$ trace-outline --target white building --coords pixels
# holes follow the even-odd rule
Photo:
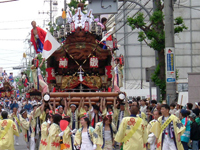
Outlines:
[[[124,90],[129,91],[132,89],[149,89],[149,83],[146,82],[145,68],[155,66],[155,51],[147,46],[144,42],[138,42],[138,29],[133,30],[125,23],[128,16],[135,16],[139,12],[144,12],[144,16],[146,17],[146,21],[148,23],[149,17],[145,11],[138,5],[132,2],[124,0],[124,2],[119,2],[119,9],[118,14],[114,15],[109,20],[107,24],[110,25],[115,21],[117,31],[116,36],[118,40],[118,44],[121,45],[116,55],[123,54],[125,59],[124,74]],[[196,0],[177,0],[174,6],[174,18],[180,16],[184,19],[185,25],[189,28],[176,36],[175,34],[175,61],[176,67],[179,71],[179,80],[176,82],[187,82],[188,72],[200,72],[200,35],[200,16],[200,1]],[[153,7],[153,0],[134,0],[145,6],[145,7],[152,15]],[[133,96],[132,94],[128,96]]]

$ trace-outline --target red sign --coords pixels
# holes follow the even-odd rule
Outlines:
[[[30,94],[28,93],[26,93],[26,98],[30,98]]]
[[[89,31],[89,22],[87,20],[85,23],[84,31],[87,32]]]
[[[105,69],[106,75],[109,77],[107,78],[112,78],[112,73],[111,72],[112,66],[106,66]]]
[[[55,76],[55,72],[54,68],[46,68],[46,75],[47,81],[49,84],[51,80],[56,80]]]
[[[68,68],[68,58],[60,58],[59,63],[59,68]]]
[[[74,22],[71,22],[71,32],[75,32],[75,26]]]
[[[11,95],[14,95],[14,90],[12,90],[11,93]]]
[[[98,58],[96,57],[91,57],[90,60],[90,68],[98,68],[99,64],[98,63]]]

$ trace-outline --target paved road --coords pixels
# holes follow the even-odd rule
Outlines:
[[[28,150],[25,142],[23,138],[23,136],[24,135],[20,134],[19,142],[19,146],[16,146],[15,144],[15,150]],[[118,150],[120,149],[115,149]]]
[[[15,150],[27,150],[26,144],[23,138],[23,136],[24,135],[20,134],[19,142],[19,146],[16,146],[15,144]]]

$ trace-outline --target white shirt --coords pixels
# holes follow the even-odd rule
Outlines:
[[[177,110],[175,109],[170,109],[169,113],[175,115],[175,114]]]
[[[105,132],[105,141],[111,141],[112,140],[111,133],[111,132],[112,131],[108,130],[103,132]]]
[[[120,116],[119,121],[119,125],[120,125],[122,120],[124,117],[123,112],[124,114],[124,111],[120,111],[120,115],[119,113]]]
[[[145,104],[144,106],[140,106],[140,111],[146,114],[147,110],[147,106]]]

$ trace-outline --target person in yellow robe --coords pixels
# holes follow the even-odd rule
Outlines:
[[[158,119],[161,115],[161,112],[157,111],[159,110],[155,110],[154,109],[153,114],[154,119],[149,122],[147,126],[148,141],[149,147],[150,145],[150,150],[155,150],[156,148],[156,143],[155,145],[156,139],[156,138],[154,134],[150,132],[152,127],[154,124]]]
[[[157,149],[155,150],[184,150],[183,146],[182,145],[180,136],[184,133],[185,129],[185,126],[181,123],[180,119],[173,115],[170,115],[169,113],[170,109],[169,105],[165,104],[164,103],[161,107],[161,110],[162,116],[158,118],[158,120],[152,127],[150,131],[156,136]]]
[[[35,124],[34,121],[35,120],[31,118],[33,118],[32,115],[28,115],[26,110],[24,109],[23,108],[20,112],[20,113],[19,117],[22,131],[23,137],[25,141],[27,144],[27,148],[31,150],[34,150],[35,148],[35,142],[33,129]]]
[[[61,137],[62,135],[63,148],[62,146],[61,150],[74,150],[73,135],[72,136],[73,132],[71,129],[70,123],[71,119],[70,116],[66,116],[63,120],[67,121],[69,123],[66,129],[63,131]]]
[[[55,114],[54,116],[53,114],[53,122],[49,128],[49,134],[47,140],[47,150],[60,150],[60,140],[59,133],[61,132],[60,128],[59,123],[62,118],[59,114]]]
[[[44,80],[42,76],[41,69],[40,69],[45,61],[45,59],[44,57],[40,65],[38,66],[34,66],[34,61],[35,59],[32,60],[32,64],[31,68],[34,84],[34,88],[41,91],[42,93],[42,95],[46,93],[49,93],[49,89],[47,84]]]
[[[145,124],[146,127],[148,125],[147,116],[144,112],[139,111],[137,115],[138,118],[139,116],[142,120],[143,118],[143,120]],[[133,101],[132,104],[132,106],[139,106],[139,103],[137,101]]]
[[[81,100],[79,105],[77,109],[76,106],[76,105],[72,103],[71,104],[71,99],[69,99],[69,100],[66,111],[67,116],[70,116],[71,118],[70,126],[72,127],[72,130],[77,129],[82,125],[77,123],[79,123],[78,119],[82,117],[86,112],[84,108],[84,104],[83,100]]]
[[[13,109],[13,113],[11,115],[11,119],[16,123],[18,131],[19,131],[20,134],[21,130],[21,127],[19,119],[18,108],[14,107]],[[15,143],[18,147],[19,143],[19,137],[17,136],[15,136]]]
[[[146,150],[147,136],[147,132],[146,127],[144,121],[140,118],[136,116],[138,114],[139,108],[138,106],[131,106],[130,111],[132,116],[123,118],[123,119],[120,125],[117,133],[115,137],[115,141],[121,143],[123,143],[123,149],[126,150]]]
[[[51,114],[47,114],[46,121],[42,123],[41,128],[41,137],[39,150],[46,150],[47,146],[47,142],[48,132],[49,127],[52,121],[53,124],[53,115]]]
[[[41,103],[36,103],[38,102],[34,103],[33,104],[33,112],[32,110],[31,114],[33,118],[32,117],[33,121],[32,122],[33,126],[32,124],[33,128],[33,132],[32,134],[34,135],[32,135],[35,139],[35,148],[38,149],[39,147],[40,140],[41,136],[41,127],[40,116],[44,110],[44,104],[45,104],[44,102],[41,106]]]
[[[80,121],[82,126],[83,127],[78,130],[77,131],[75,135],[74,141],[74,145],[78,148],[81,148],[81,150],[94,150],[93,145],[93,136],[94,128],[90,126],[90,122],[89,117],[88,119],[85,115],[85,117],[82,117]]]
[[[4,120],[0,120],[0,150],[15,150],[14,145],[14,135],[19,136],[19,134],[16,124],[11,120],[6,118],[8,118],[8,113],[5,111],[4,110],[1,114],[1,115],[3,119]]]
[[[128,105],[127,100],[126,103],[119,103],[119,102],[118,100],[116,104],[116,100],[114,100],[114,110],[113,119],[115,120],[115,124],[117,128],[118,129],[120,125],[123,118],[129,116],[130,116],[129,109],[127,109]],[[118,107],[120,104],[120,109],[118,109]]]
[[[116,127],[112,121],[112,114],[111,116],[108,112],[107,116],[104,117],[103,122],[101,122],[97,123],[97,124],[94,131],[94,136],[93,140],[94,138],[94,143],[97,147],[96,150],[113,150],[113,147],[115,143],[114,140],[116,132],[117,132]]]
[[[116,58],[115,61],[115,66],[111,69],[113,69],[112,72],[112,80],[113,88],[114,92],[120,92],[120,87],[123,87],[123,81],[122,83],[123,79],[123,68],[121,64],[120,65],[120,61],[119,58]]]
[[[47,105],[45,102],[44,111],[41,113],[40,118],[41,124],[46,121],[46,115],[50,113],[51,111],[51,114],[53,109],[50,103],[50,100]]]

